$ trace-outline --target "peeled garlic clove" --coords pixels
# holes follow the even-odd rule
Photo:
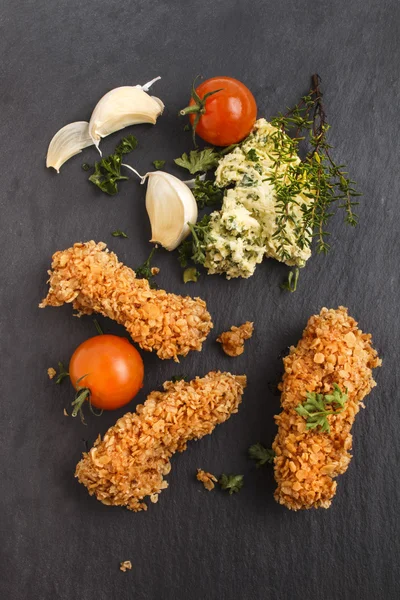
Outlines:
[[[114,132],[131,125],[142,123],[150,123],[155,124],[158,117],[163,111],[164,105],[160,99],[151,96],[139,86],[126,86],[113,89],[102,97],[93,111],[89,124],[89,134],[98,149],[100,140]]]
[[[196,224],[198,213],[197,203],[191,191],[187,185],[176,177],[163,171],[154,171],[146,174],[142,180],[142,184],[148,178],[148,185],[146,195],[146,207],[150,221],[152,233],[151,242],[157,242],[170,251],[174,250],[190,232],[188,222]]]
[[[61,166],[71,157],[81,152],[83,148],[93,145],[93,141],[89,133],[89,123],[85,121],[80,121],[71,123],[65,126],[56,133],[49,144],[46,160],[46,167],[53,167],[58,173]]]

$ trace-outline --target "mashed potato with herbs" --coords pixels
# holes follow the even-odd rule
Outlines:
[[[292,266],[303,266],[311,254],[311,231],[305,230],[306,244],[300,247],[296,239],[296,229],[304,227],[302,206],[307,205],[314,200],[302,194],[296,195],[296,203],[290,203],[290,218],[284,226],[283,231],[285,239],[285,256],[281,250],[282,240],[276,236],[278,209],[275,185],[269,178],[276,172],[276,167],[272,168],[279,151],[271,134],[278,130],[263,118],[256,122],[253,133],[239,146],[220,160],[216,173],[216,184],[221,187],[234,186],[226,190],[221,210],[212,213],[210,224],[210,241],[206,248],[205,266],[210,274],[217,273],[225,273],[228,279],[236,277],[248,278],[253,274],[257,264],[262,262],[264,257],[274,258]],[[279,173],[283,173],[290,163],[284,163],[279,168]],[[299,163],[300,159],[294,155],[292,163]]]

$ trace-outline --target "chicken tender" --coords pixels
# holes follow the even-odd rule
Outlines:
[[[73,308],[78,311],[78,316],[97,312],[116,321],[125,327],[134,341],[138,343],[143,350],[156,351],[161,360],[173,358],[178,361],[178,355],[185,356],[192,350],[201,350],[202,344],[213,325],[204,301],[198,298],[183,297],[160,290],[151,289],[146,279],[137,279],[134,271],[120,262],[115,254],[106,248],[106,244],[90,241],[86,243],[78,243],[66,250],[56,252],[53,256],[49,282],[50,288],[47,296],[39,306],[60,306],[65,303],[72,303]]]
[[[81,483],[85,485],[91,495],[95,495],[102,503],[109,505],[122,505],[134,511],[146,510],[147,506],[142,500],[149,495],[151,502],[157,502],[158,496],[169,484],[162,478],[169,473],[171,468],[170,459],[175,452],[185,450],[189,440],[199,439],[213,431],[215,426],[227,420],[232,414],[237,412],[246,383],[246,377],[219,372],[211,372],[203,378],[197,378],[188,383],[182,380],[175,383],[169,381],[164,384],[164,392],[155,391],[150,394],[143,405],[138,405],[135,413],[127,413],[112,427],[105,434],[103,440],[99,437],[90,451],[84,454],[77,466],[75,475]]]
[[[275,478],[277,483],[275,498],[278,502],[293,510],[323,507],[328,508],[336,491],[337,483],[334,478],[346,471],[351,459],[352,437],[350,430],[363,399],[376,384],[372,377],[372,369],[379,366],[381,362],[371,344],[371,336],[358,329],[356,321],[348,315],[345,307],[336,310],[323,308],[320,314],[311,317],[297,347],[291,347],[290,353],[284,360],[285,373],[280,387],[282,412],[275,417],[279,430],[272,447],[276,454],[274,461]],[[330,395],[336,383],[344,393],[347,388],[347,398],[341,413],[327,416],[330,431],[323,432],[320,427],[307,430],[307,420],[294,409],[306,401],[307,391]]]

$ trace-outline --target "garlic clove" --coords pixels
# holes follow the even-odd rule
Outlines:
[[[46,167],[53,167],[58,173],[62,165],[71,157],[81,152],[83,148],[93,145],[93,141],[89,133],[89,123],[85,121],[80,121],[71,123],[65,126],[56,133],[49,144],[46,160]]]
[[[161,244],[165,249],[172,251],[186,238],[190,231],[188,223],[196,224],[198,213],[197,203],[190,189],[183,181],[168,173],[160,171],[146,173],[142,180],[142,184],[148,178],[148,185],[146,195],[146,207],[151,226],[151,241]]]
[[[113,89],[103,96],[97,104],[93,111],[89,124],[89,134],[98,149],[100,140],[114,132],[131,125],[142,123],[148,123],[155,124],[158,117],[163,112],[164,104],[158,99],[151,96],[139,86],[124,86]]]

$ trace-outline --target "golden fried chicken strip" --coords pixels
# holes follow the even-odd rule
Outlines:
[[[237,412],[246,383],[246,377],[220,372],[211,372],[203,378],[197,378],[188,383],[184,381],[164,383],[164,392],[155,391],[150,394],[143,405],[138,405],[135,413],[127,413],[112,427],[105,434],[103,440],[99,437],[90,451],[84,454],[77,466],[75,475],[81,483],[85,485],[91,495],[95,495],[102,503],[109,505],[122,505],[134,511],[146,510],[147,506],[142,500],[149,495],[151,502],[157,502],[159,493],[169,485],[163,478],[171,470],[170,458],[177,451],[184,451],[189,440],[202,438],[213,431],[216,425],[225,422],[232,414]]]
[[[278,502],[293,510],[323,507],[328,508],[336,491],[337,483],[332,479],[345,472],[351,459],[352,436],[350,430],[363,399],[376,384],[372,377],[372,368],[380,366],[381,362],[371,344],[371,336],[358,329],[356,321],[348,315],[346,308],[340,307],[336,310],[323,308],[320,314],[310,318],[297,347],[291,347],[290,353],[284,360],[285,373],[280,388],[282,392],[281,400],[282,412],[275,417],[278,428],[278,433],[272,446],[276,454],[274,461],[275,478],[277,483],[275,498]],[[330,433],[323,433],[320,428],[306,429],[306,420],[295,411],[296,406],[305,402],[307,392],[330,394],[335,382],[343,392],[348,389],[348,398],[342,413],[329,416]]]
[[[73,308],[77,310],[79,315],[97,312],[116,321],[125,327],[134,341],[147,351],[156,351],[158,356],[163,359],[173,358],[177,361],[178,355],[186,356],[190,350],[201,350],[202,344],[213,325],[204,301],[198,298],[183,297],[160,290],[151,289],[146,279],[137,279],[133,270],[119,262],[117,256],[106,248],[106,244],[90,241],[85,243],[77,243],[69,249],[57,252],[53,255],[49,281],[50,288],[47,296],[39,306],[60,306],[65,303],[72,303]]]

